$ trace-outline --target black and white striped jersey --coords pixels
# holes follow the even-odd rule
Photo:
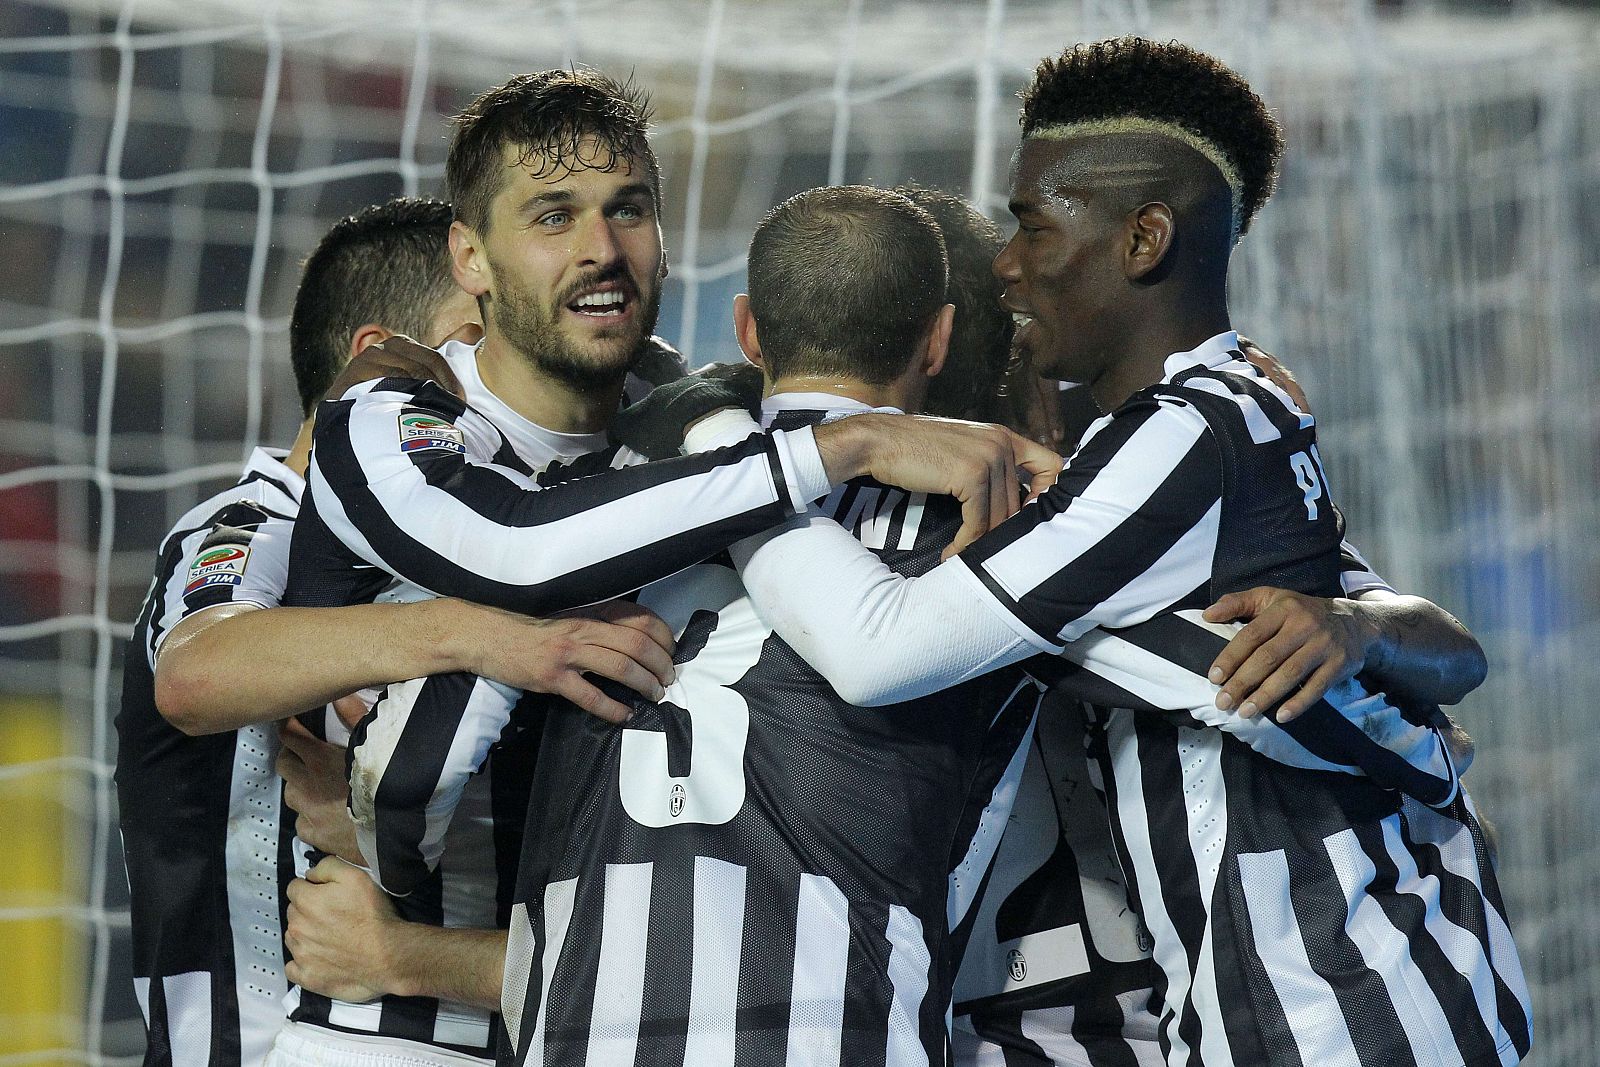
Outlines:
[[[709,562],[647,587],[638,596],[678,633],[677,679],[659,705],[634,698],[634,720],[618,729],[569,708],[552,710],[546,723],[508,952],[504,1011],[510,1042],[507,1057],[528,1065],[919,1065],[945,1063],[953,952],[950,938],[984,877],[1021,770],[1040,694],[1017,667],[903,706],[868,710],[849,706],[761,620],[728,562]],[[898,572],[929,570],[961,524],[959,504],[862,481],[838,489],[821,505]],[[785,410],[779,426],[814,421],[822,411]],[[795,400],[769,398],[770,411]]]
[[[371,834],[372,822],[358,819],[358,839],[374,875],[395,897],[396,910],[407,920],[448,927],[489,928],[507,925],[543,705],[517,706],[523,695],[491,681],[457,673],[399,682],[370,694],[376,709],[351,737],[321,714],[308,726],[328,740],[351,743],[356,759],[351,806],[358,814],[371,808],[374,792],[359,755],[363,748],[380,747],[384,724],[409,721],[413,728],[399,754],[410,774],[439,779],[437,764],[454,760],[461,764],[448,797],[410,803],[405,776],[396,776],[381,793],[386,810],[395,816],[393,836],[404,837],[414,846],[405,863],[389,862],[393,851],[382,847]],[[348,1003],[292,987],[286,1002],[293,1021],[353,1034],[405,1040],[481,1057],[491,1056],[497,1033],[496,1015],[472,1006],[418,997],[385,996],[371,1003]],[[444,353],[470,399],[474,416],[498,436],[492,457],[509,485],[532,487],[532,471],[609,446],[604,434],[562,434],[532,424],[507,407],[482,384],[471,347],[451,343]],[[365,567],[342,582],[296,583],[286,602],[314,606],[374,600],[412,601],[433,595],[384,571]],[[406,453],[452,451],[456,439],[443,419],[410,410],[394,419],[400,445],[423,442]],[[451,717],[494,700],[499,713],[494,733],[468,752],[439,743]],[[319,556],[333,546],[324,537],[297,537],[290,574],[298,576],[309,570],[326,579],[352,558],[341,551]],[[289,876],[304,874],[312,857],[298,840]],[[377,593],[336,600],[333,592],[381,584]]]
[[[965,1067],[1153,1067],[1165,1061],[1152,999],[1155,974],[1147,933],[1136,915],[1110,835],[1100,765],[1086,757],[1087,709],[1064,685],[1046,697],[1031,752],[992,871],[977,909],[957,979],[953,1033],[956,1063]],[[1349,544],[1343,546],[1341,583],[1346,596],[1391,589]]]
[[[1109,689],[1093,681],[1080,690],[1099,705],[1088,734],[1109,798],[1112,831],[1137,909],[1153,940],[1163,1048],[1169,1064],[1409,1063],[1510,1064],[1526,1053],[1532,1036],[1528,995],[1481,834],[1431,717],[1353,692],[1329,694],[1346,716],[1320,706],[1283,727],[1263,717],[1241,733],[1230,715],[1197,707],[1178,710],[1153,693],[1169,682],[1202,676],[1228,635],[1199,621],[1198,610],[1223,593],[1265,583],[1323,596],[1339,594],[1339,526],[1316,449],[1313,422],[1238,357],[1233,334],[1168,359],[1166,377],[1093,426],[1055,489],[963,554],[963,564],[996,606],[1042,650],[1076,640],[1068,656],[1093,657],[1099,648],[1126,664]],[[1140,630],[1161,640],[1162,664],[1139,654],[1144,638],[1113,628],[1149,620]],[[1380,723],[1405,728],[1396,739]]]
[[[137,620],[125,660],[115,777],[130,896],[134,980],[148,1035],[145,1063],[155,1067],[247,1067],[262,1062],[283,1020],[284,978],[278,864],[287,842],[275,765],[277,733],[268,725],[197,737],[187,736],[164,720],[155,704],[154,667],[157,652],[173,627],[195,612],[231,602],[276,606],[286,581],[291,530],[304,486],[301,477],[280,462],[283,453],[256,449],[238,483],[187,512],[162,542],[155,576]]]

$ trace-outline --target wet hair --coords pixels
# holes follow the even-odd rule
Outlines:
[[[303,411],[309,415],[347,362],[353,331],[370,322],[425,341],[439,305],[455,291],[447,240],[453,214],[450,204],[436,199],[396,198],[340,220],[327,232],[304,263],[290,321],[291,360]]]
[[[646,135],[652,112],[647,95],[630,81],[620,82],[588,68],[547,70],[521,75],[476,97],[454,120],[454,132],[446,163],[446,182],[459,219],[473,229],[487,233],[490,207],[506,176],[505,151],[508,146],[518,151],[517,165],[532,166],[535,176],[542,178],[579,168],[610,170],[622,163],[644,163],[658,208],[660,199],[659,166]],[[592,157],[580,147],[585,139],[593,139],[598,149]]]
[[[1121,131],[1163,132],[1186,142],[1217,165],[1235,194],[1235,229],[1242,235],[1272,191],[1283,146],[1281,127],[1242,77],[1212,57],[1175,41],[1159,43],[1136,37],[1121,37],[1077,46],[1039,63],[1032,82],[1021,92],[1023,137]]]
[[[769,212],[757,227],[749,249],[748,293],[765,363],[774,378],[792,374],[843,375],[872,384],[885,384],[904,372],[945,299],[947,280],[945,244],[938,224],[927,212],[899,194],[862,186],[814,188],[791,197]]]
[[[1007,422],[1011,413],[1003,393],[1003,380],[1012,362],[1011,345],[1015,326],[1011,315],[998,304],[1003,288],[991,265],[1006,243],[998,227],[963,198],[940,190],[908,185],[894,189],[928,212],[942,230],[948,262],[947,302],[956,306],[947,359],[940,374],[930,381],[924,408],[929,414],[989,422]]]

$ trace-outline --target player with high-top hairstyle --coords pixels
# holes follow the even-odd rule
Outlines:
[[[957,557],[917,579],[891,574],[836,527],[789,528],[753,551],[742,577],[766,620],[833,683],[863,702],[896,702],[1044,652],[1060,654],[1117,683],[1083,688],[1097,785],[1104,789],[1132,900],[1154,944],[1159,1058],[1172,1065],[1430,1062],[1483,1066],[1518,1062],[1531,1044],[1531,1008],[1483,836],[1447,742],[1449,723],[1424,701],[1457,700],[1483,677],[1481,652],[1467,635],[1424,650],[1413,644],[1415,622],[1439,611],[1407,597],[1359,603],[1340,598],[1342,526],[1316,448],[1314,418],[1240,356],[1225,297],[1228,254],[1269,188],[1277,131],[1239,76],[1189,48],[1130,39],[1080,47],[1042,65],[1028,93],[1009,203],[1020,227],[995,264],[1023,346],[1042,373],[1085,383],[1103,411],[1050,491]],[[1218,654],[1230,632],[1217,623],[1253,613],[1255,633],[1243,655]],[[1329,620],[1331,637],[1300,647],[1285,620],[1298,616]],[[1408,665],[1383,698],[1353,678],[1358,671]],[[1147,634],[1178,643],[1181,654],[1153,657]],[[962,645],[951,649],[952,620],[961,620]],[[1017,1051],[1045,1063],[1053,1051]]]

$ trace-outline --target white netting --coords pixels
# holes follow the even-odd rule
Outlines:
[[[1129,30],[1182,38],[1237,65],[1280,112],[1291,144],[1280,190],[1242,249],[1235,276],[1236,321],[1301,372],[1323,417],[1325,454],[1357,540],[1393,580],[1458,610],[1490,648],[1492,679],[1461,711],[1483,746],[1469,783],[1502,832],[1504,882],[1538,1006],[1538,1064],[1592,1064],[1600,1039],[1593,1008],[1600,989],[1600,763],[1588,742],[1589,698],[1600,689],[1596,471],[1600,366],[1584,343],[1600,334],[1600,43],[1593,14],[1521,5],[1486,16],[1356,0],[1083,0],[1079,3],[837,0],[478,2],[0,1],[0,611],[0,823],[34,881],[0,876],[0,944],[9,945],[0,992],[0,1065],[135,1062],[142,1041],[128,975],[126,905],[109,780],[121,647],[148,580],[155,540],[190,504],[231,477],[246,447],[290,440],[298,415],[286,357],[286,320],[299,260],[335,217],[394,194],[439,191],[445,119],[480,89],[518,71],[577,61],[636,76],[656,97],[672,270],[660,329],[700,361],[732,355],[727,306],[742,280],[744,242],[761,212],[787,194],[820,182],[914,180],[971,194],[999,218],[1015,129],[1014,93],[1042,52]],[[40,945],[55,946],[41,973],[17,964]]]

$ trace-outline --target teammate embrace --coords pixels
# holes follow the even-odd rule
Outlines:
[[[320,405],[310,454],[257,458],[241,485],[193,511],[170,537],[129,658],[118,769],[150,1063],[387,1065],[391,1063],[672,1064],[1064,1064],[1515,1063],[1529,1049],[1531,1013],[1480,827],[1459,781],[1454,729],[1432,704],[1457,700],[1482,679],[1478,646],[1444,611],[1390,591],[1342,540],[1308,412],[1242,354],[1224,299],[1228,253],[1271,191],[1278,130],[1238,75],[1190,49],[1129,39],[1080,48],[1043,63],[1027,92],[1011,201],[1021,229],[995,260],[989,292],[972,269],[997,243],[975,212],[924,190],[814,189],[778,205],[755,231],[734,330],[764,389],[724,373],[670,382],[618,419],[630,373],[671,378],[671,350],[652,337],[663,277],[659,176],[640,95],[592,71],[542,71],[486,92],[459,117],[447,167],[455,221],[420,223],[406,247],[358,246],[335,274],[307,269],[295,316],[336,290],[353,304],[294,338],[302,396]],[[992,311],[1002,289],[1021,355],[1041,375],[1085,382],[1104,412],[1066,465],[1013,431],[917,416],[984,410],[1008,359],[1012,332]],[[360,691],[363,697],[275,732],[265,723]],[[269,773],[275,754],[304,843],[294,842]],[[929,388],[952,369],[984,394]],[[438,350],[384,341],[399,326]],[[354,723],[344,808],[344,720]],[[1020,468],[1038,498],[1018,511]],[[344,356],[366,350],[329,389]]]

